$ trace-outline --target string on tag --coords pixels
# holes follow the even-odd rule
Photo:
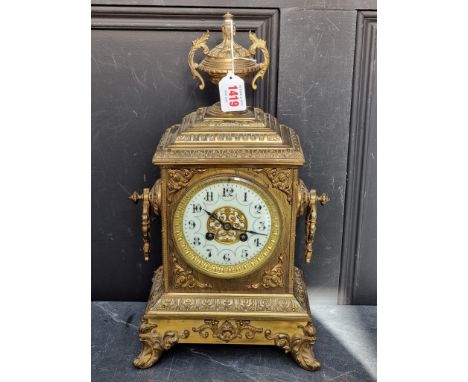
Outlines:
[[[234,25],[232,20],[227,20],[230,25],[230,44],[231,66],[231,70],[228,71],[227,75],[222,78],[218,84],[220,95],[221,110],[224,112],[235,111],[241,111],[246,110],[246,101],[244,80],[235,74],[234,53]]]
[[[257,62],[255,59],[242,57],[234,57],[233,40],[233,20],[227,20],[230,24],[231,25],[230,32],[230,38],[231,36],[230,42],[231,62],[232,69],[231,69],[233,74],[235,74],[234,69],[234,60],[240,60],[251,61],[256,63]]]
[[[231,59],[232,69],[232,73],[235,74],[234,65],[234,54],[233,45],[234,47],[233,40],[233,20],[231,19],[227,21],[231,22],[230,23],[230,44]]]

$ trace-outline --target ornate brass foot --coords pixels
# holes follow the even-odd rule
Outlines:
[[[320,367],[320,362],[316,359],[312,348],[316,341],[316,330],[314,326],[310,321],[305,326],[299,325],[298,327],[302,329],[303,334],[293,334],[290,338],[289,334],[283,333],[272,334],[270,329],[265,331],[265,337],[269,340],[273,340],[275,345],[285,350],[285,353],[291,352],[292,357],[301,368],[311,371],[317,371]]]
[[[166,331],[162,337],[157,331],[157,324],[147,323],[149,322],[143,318],[140,328],[140,340],[143,344],[143,348],[138,356],[133,360],[133,365],[138,368],[148,368],[154,365],[160,358],[163,351],[168,350],[179,341],[179,335],[177,331]],[[184,330],[180,338],[187,338],[189,335],[189,330]]]

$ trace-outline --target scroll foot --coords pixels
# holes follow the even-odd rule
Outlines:
[[[140,340],[142,343],[143,347],[140,353],[133,361],[133,365],[138,368],[144,369],[153,366],[160,358],[163,351],[168,350],[178,342],[180,338],[187,338],[190,333],[186,330],[179,336],[178,331],[166,331],[162,337],[157,331],[157,324],[148,323],[148,321],[144,319],[140,326]]]
[[[320,369],[320,363],[315,357],[313,350],[313,346],[316,341],[316,329],[312,323],[308,322],[305,326],[300,325],[299,328],[303,329],[303,335],[295,334],[291,337],[291,354],[293,358],[297,363],[301,367],[307,370],[314,371]]]
[[[294,334],[290,337],[287,333],[278,333],[273,335],[269,329],[265,333],[265,337],[270,340],[274,341],[275,345],[285,350],[286,353],[290,352],[292,357],[301,368],[311,371],[317,371],[320,367],[320,362],[315,357],[313,350],[313,346],[316,340],[316,330],[312,323],[308,322],[305,326],[299,325],[298,327],[302,329],[303,334]]]

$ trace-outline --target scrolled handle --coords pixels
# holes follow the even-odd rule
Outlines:
[[[206,54],[209,52],[209,48],[205,43],[209,38],[209,31],[207,31],[199,38],[193,41],[192,42],[192,46],[189,52],[188,57],[188,64],[192,73],[193,79],[198,78],[200,81],[199,89],[202,90],[205,88],[205,83],[203,78],[197,70],[200,64],[194,62],[194,58],[195,54],[198,49],[203,49],[203,53]]]
[[[252,87],[255,91],[257,88],[256,82],[258,78],[263,78],[268,68],[270,61],[270,57],[269,52],[266,46],[266,41],[262,39],[258,38],[254,32],[249,31],[249,38],[252,42],[252,44],[249,48],[249,53],[254,55],[257,48],[261,51],[263,55],[263,59],[264,59],[262,63],[258,63],[257,66],[260,69],[254,77],[252,81]]]
[[[152,205],[154,214],[158,215],[160,210],[161,192],[161,185],[160,180],[157,180],[151,189],[145,187],[142,194],[138,194],[135,190],[129,197],[136,205],[141,199],[143,203],[142,210],[142,222],[141,224],[143,240],[143,253],[145,261],[149,261],[150,254],[151,250],[151,238],[150,234],[151,222],[151,212],[150,208]]]
[[[308,211],[306,221],[306,242],[305,259],[307,263],[311,262],[313,251],[313,245],[315,237],[317,218],[317,201],[322,205],[326,205],[330,200],[329,196],[323,192],[319,197],[315,189],[308,190],[302,180],[300,180],[298,190],[298,196],[299,200],[298,207],[298,215],[302,215],[305,211],[306,207]]]

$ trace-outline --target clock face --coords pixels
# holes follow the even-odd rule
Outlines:
[[[176,208],[173,225],[175,242],[180,252],[188,262],[195,268],[206,274],[217,277],[230,278],[239,277],[254,271],[268,259],[277,244],[280,228],[278,208],[269,194],[260,187],[246,180],[229,177],[215,177],[193,186],[184,196]]]

